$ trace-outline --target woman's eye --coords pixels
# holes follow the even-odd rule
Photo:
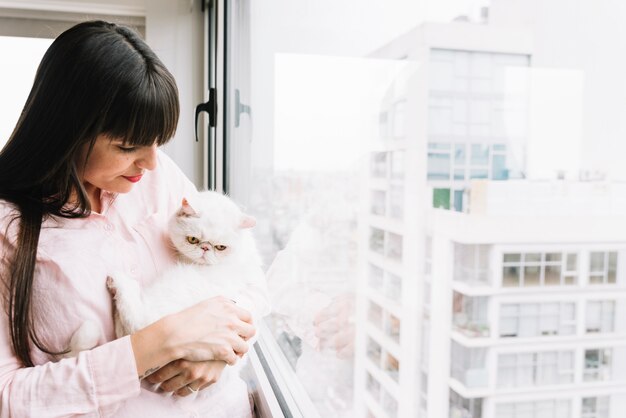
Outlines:
[[[136,147],[130,147],[118,146],[118,147],[122,152],[126,152],[128,153],[132,152],[136,150]]]
[[[188,236],[187,239],[187,241],[191,244],[198,244],[200,242],[198,238],[192,236]]]
[[[219,251],[224,251],[227,247],[224,245],[215,245],[214,248]]]

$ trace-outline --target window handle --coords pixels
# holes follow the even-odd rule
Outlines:
[[[203,112],[207,112],[209,116],[209,127],[215,127],[216,125],[217,109],[216,90],[215,88],[209,88],[209,100],[196,106],[195,115],[195,138],[197,143],[199,141],[198,136],[198,120],[199,114]]]
[[[251,114],[251,110],[250,106],[242,103],[240,99],[240,90],[235,88],[235,127],[239,127],[241,114],[246,113],[250,118]]]

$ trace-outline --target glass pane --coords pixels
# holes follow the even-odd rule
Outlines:
[[[571,254],[567,254],[567,271],[577,271],[578,269],[578,261],[577,254],[573,254],[569,253]]]
[[[428,161],[427,176],[428,180],[449,180],[451,167],[450,154],[432,153],[428,153]]]
[[[590,272],[604,272],[604,270],[605,264],[604,266],[605,253],[603,252],[593,252],[591,253],[590,254]]]
[[[382,289],[384,273],[383,269],[377,266],[370,264],[369,267],[369,279],[368,281],[371,287],[375,289]]]
[[[608,256],[608,283],[615,283],[616,281],[617,263],[617,253],[615,252],[610,252]]]
[[[545,257],[546,262],[560,262],[562,257],[562,254],[560,253],[547,253],[546,252]]]
[[[384,215],[386,210],[386,193],[383,191],[372,191],[371,198],[371,213],[377,215]]]
[[[541,268],[537,266],[528,266],[524,268],[524,276],[523,280],[524,286],[538,286],[540,283],[540,276]]]
[[[503,277],[502,282],[504,287],[517,287],[521,285],[520,272],[520,267],[503,267]]]
[[[472,169],[470,171],[470,178],[473,179],[487,179],[488,177],[488,170]]]
[[[508,170],[506,167],[506,157],[503,155],[494,155],[492,158],[492,179],[497,180],[508,180]]]
[[[433,189],[433,207],[435,208],[450,209],[450,189]]]
[[[489,162],[489,146],[481,144],[471,144],[471,151],[470,164],[473,166],[488,166]]]
[[[462,212],[463,210],[463,199],[464,191],[462,190],[455,190],[454,193],[454,210],[458,212]]]
[[[455,157],[454,161],[455,165],[464,165],[466,161],[466,146],[463,144],[456,144],[454,150],[455,148]]]
[[[371,176],[379,178],[383,178],[387,176],[387,152],[378,152],[372,154],[371,159]]]
[[[524,261],[527,263],[536,263],[541,262],[541,253],[526,253],[524,257]]]
[[[504,254],[503,257],[503,261],[506,262],[520,262],[521,260],[521,255],[519,254]]]
[[[556,266],[551,266],[549,265],[545,267],[544,274],[544,284],[550,286],[560,285],[561,279],[561,269],[560,265]]]
[[[493,339],[504,338],[507,351],[523,344],[512,339],[530,337],[550,346],[553,333],[566,335],[573,346],[582,344],[572,330],[585,329],[587,317],[578,318],[569,308],[539,310],[533,298],[584,305],[591,294],[576,282],[617,283],[619,260],[595,249],[614,250],[595,226],[613,220],[621,192],[612,182],[626,179],[625,151],[618,93],[626,54],[619,48],[592,48],[588,44],[537,53],[519,43],[519,39],[534,39],[538,45],[552,45],[560,39],[576,39],[583,26],[598,45],[613,45],[622,36],[619,22],[626,20],[626,11],[615,5],[600,8],[593,2],[581,2],[574,17],[562,3],[512,1],[347,2],[307,2],[305,8],[283,2],[229,2],[229,11],[244,4],[250,13],[237,13],[227,23],[229,41],[238,36],[243,41],[226,52],[225,111],[224,141],[228,156],[224,163],[227,191],[258,219],[254,232],[260,246],[276,311],[265,321],[296,375],[321,417],[351,417],[369,409],[376,416],[436,416],[445,401],[440,392],[422,402],[430,409],[420,413],[419,387],[394,383],[401,371],[409,383],[419,379],[419,370],[401,369],[426,364],[437,382],[450,382],[449,355],[440,368],[438,355],[428,356],[431,328],[463,325],[477,336],[499,324]],[[499,417],[500,403],[507,402],[512,416],[537,418],[551,410],[555,418],[579,411],[580,405],[557,412],[554,406],[581,393],[578,384],[556,388],[560,399],[549,401],[536,383],[539,376],[558,385],[571,378],[571,372],[540,366],[532,355],[517,359],[508,370],[479,370],[468,360],[458,372],[465,382],[478,382],[488,375],[490,388],[498,384],[500,373],[507,373],[512,388],[524,388],[526,402],[488,398],[488,413]],[[482,392],[466,397],[449,391],[450,417],[482,418]],[[343,351],[333,348],[314,324],[321,314],[332,317],[339,341],[350,340]],[[484,301],[463,301],[454,321],[449,320],[453,289]],[[424,257],[424,234],[437,237],[436,257]],[[422,337],[420,344],[399,333],[399,322]],[[498,307],[500,303],[532,305],[488,312],[482,306]],[[236,128],[233,112],[250,108]],[[468,251],[458,260],[454,243],[461,243]],[[432,207],[467,212],[431,214]],[[572,231],[584,231],[590,242],[574,238]],[[612,328],[602,309],[600,328]],[[617,224],[612,243],[622,242]],[[408,310],[416,314],[409,318],[395,314]],[[623,329],[617,314],[613,328]],[[431,300],[429,279],[436,290]],[[369,313],[370,301],[379,307]],[[360,316],[353,307],[364,307]],[[579,265],[592,270],[578,272]]]
[[[0,66],[0,111],[3,115],[0,121],[0,149],[4,146],[13,131],[31,89],[37,68],[45,52],[52,43],[52,39],[27,37],[0,36],[0,54],[12,64]],[[42,28],[41,33],[50,33]]]
[[[370,239],[369,246],[370,250],[378,253],[383,254],[384,250],[384,231],[376,228],[370,228]]]
[[[391,159],[390,164],[391,162],[391,179],[403,179],[404,177],[405,169],[404,165],[405,155],[404,151],[394,151],[390,153]]]

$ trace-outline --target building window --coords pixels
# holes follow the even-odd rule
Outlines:
[[[371,173],[372,177],[377,178],[387,178],[387,152],[376,152],[372,153],[371,160]]]
[[[472,297],[464,295],[458,292],[453,292],[453,327],[467,336],[472,337],[489,337],[489,327],[487,315],[488,305],[488,297]]]
[[[476,388],[487,387],[488,383],[488,372],[486,368],[486,348],[474,348],[466,347],[452,340],[451,353],[451,377],[457,380],[468,388]]]
[[[368,392],[372,397],[378,401],[380,399],[381,387],[380,383],[368,372],[366,372],[366,388]]]
[[[507,253],[503,254],[502,275],[502,287],[523,287],[546,286],[573,285],[577,282],[578,270],[577,254],[573,253],[548,252],[544,253]]]
[[[602,396],[600,397],[587,397],[582,399],[582,403],[581,418],[610,418],[610,396]]]
[[[490,246],[484,245],[469,245],[454,243],[454,280],[470,284],[475,284],[484,285],[489,284],[490,280],[489,269],[489,258]]]
[[[389,353],[387,353],[385,358],[384,369],[387,374],[395,381],[398,382],[399,380],[399,373],[400,363],[398,359],[394,356]]]
[[[451,389],[449,398],[450,404],[449,418],[455,418],[459,417],[466,418],[482,418],[482,398],[472,398],[470,399],[464,398],[460,395],[452,390]]]
[[[368,282],[371,289],[377,290],[381,290],[383,286],[384,277],[384,273],[385,273],[383,269],[373,264],[369,264],[369,269]]]
[[[373,190],[371,193],[371,213],[375,215],[385,216],[386,212],[386,204],[387,196],[385,191],[377,190]]]
[[[587,301],[586,324],[586,333],[610,333],[614,331],[615,301],[610,301],[607,300],[603,301]]]
[[[454,144],[438,142],[429,142],[428,147],[428,156],[427,179],[433,181],[448,181],[452,180],[464,182],[465,180],[478,179],[508,180],[509,172],[506,165],[506,145],[502,144],[474,143],[458,143]]]
[[[571,418],[570,411],[570,406],[571,402],[568,400],[544,400],[540,401],[497,404],[495,417],[500,418]]]
[[[370,230],[369,246],[370,250],[374,252],[395,260],[399,261],[402,259],[403,247],[403,236],[377,228],[371,227]]]
[[[383,389],[382,397],[381,401],[382,407],[386,414],[390,418],[396,418],[398,410],[398,402],[390,393]]]
[[[503,304],[500,308],[500,330],[499,335],[504,338],[519,337],[519,338],[530,337],[560,335],[573,335],[576,331],[576,314],[575,303],[571,302],[554,302],[550,303],[533,304],[531,303],[521,304]]]
[[[548,351],[544,352],[500,354],[498,358],[498,385],[504,388],[533,386],[539,386],[564,384],[573,382],[574,370],[574,355],[573,351]]]
[[[377,328],[380,329],[382,328],[383,309],[378,305],[370,301],[368,311],[367,317],[369,322]]]
[[[616,276],[618,259],[617,252],[613,251],[613,252],[590,252],[589,269],[589,284],[616,284]]]
[[[611,379],[612,349],[591,349],[589,350],[585,350],[584,367],[583,376],[584,381],[607,381]]]

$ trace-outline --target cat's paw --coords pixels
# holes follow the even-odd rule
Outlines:
[[[107,289],[113,298],[114,297],[115,297],[117,292],[117,288],[116,283],[114,278],[110,276],[108,276],[106,280],[106,285]]]

